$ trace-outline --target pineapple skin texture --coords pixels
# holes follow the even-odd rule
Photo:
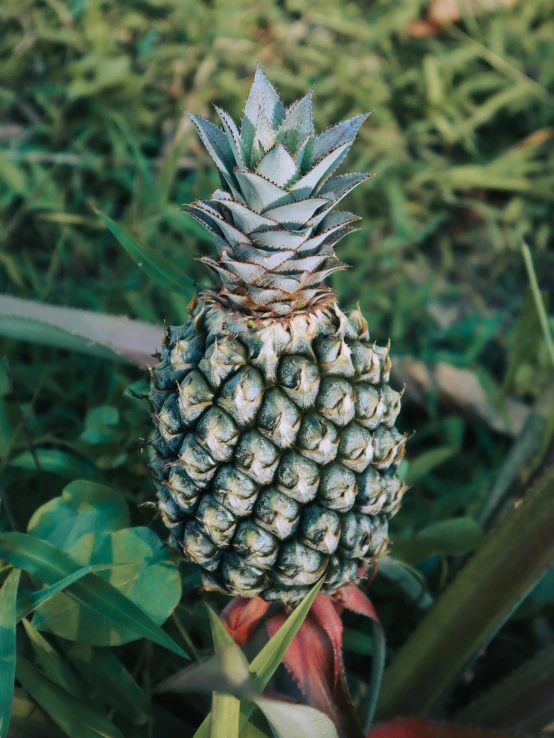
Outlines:
[[[389,351],[370,342],[366,322],[358,308],[344,314],[336,303],[281,319],[246,316],[208,301],[198,305],[186,325],[167,329],[159,364],[151,369],[150,407],[155,428],[151,465],[158,494],[159,508],[172,542],[190,560],[200,565],[205,589],[296,605],[321,577],[325,577],[322,591],[329,594],[358,579],[361,570],[388,550],[388,520],[398,511],[406,486],[394,473],[404,454],[405,437],[394,426],[400,407],[400,393],[389,387],[390,366]]]

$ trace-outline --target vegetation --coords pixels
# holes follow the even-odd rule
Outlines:
[[[359,301],[375,340],[393,345],[393,387],[407,386],[398,428],[415,433],[399,471],[411,487],[391,527],[392,546],[368,592],[383,628],[367,605],[346,599],[341,634],[350,691],[360,719],[370,718],[377,695],[383,630],[387,641],[387,664],[376,717],[429,717],[509,731],[539,731],[552,722],[554,577],[547,570],[554,560],[552,470],[554,351],[548,309],[554,266],[552,254],[554,171],[554,24],[549,0],[509,3],[494,10],[466,5],[457,24],[420,26],[428,5],[419,1],[369,3],[153,0],[137,2],[5,0],[0,11],[0,329],[3,361],[0,372],[0,734],[18,736],[230,736],[229,725],[242,724],[241,736],[276,735],[322,736],[333,727],[321,713],[261,697],[264,686],[327,711],[348,737],[357,728],[344,690],[325,692],[300,679],[292,645],[316,633],[332,655],[341,623],[322,636],[311,610],[315,589],[278,631],[258,629],[241,656],[217,617],[229,599],[200,589],[200,572],[161,544],[166,534],[149,503],[155,498],[140,440],[149,434],[148,410],[132,396],[147,390],[142,370],[161,337],[161,325],[185,323],[188,301],[209,279],[194,257],[212,252],[211,239],[179,206],[210,194],[219,182],[184,110],[212,118],[212,101],[239,118],[258,59],[289,104],[314,84],[316,128],[373,109],[350,155],[349,169],[376,174],[348,198],[345,207],[363,216],[360,230],[338,247],[338,257],[354,267],[331,278],[347,309]],[[146,325],[103,318],[104,314],[127,316]],[[279,663],[284,659],[305,697]],[[411,721],[401,729],[416,731],[424,724]]]

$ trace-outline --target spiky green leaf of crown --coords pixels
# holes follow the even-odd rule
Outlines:
[[[189,115],[220,173],[222,185],[209,199],[196,201],[186,210],[211,232],[217,249],[217,256],[206,256],[201,259],[221,278],[221,288],[210,292],[209,296],[226,307],[265,317],[282,316],[331,303],[335,293],[323,281],[335,271],[347,268],[335,256],[334,245],[354,228],[352,224],[360,218],[351,213],[334,211],[335,206],[353,189],[367,178],[367,174],[353,173],[333,175],[346,156],[367,114],[361,114],[337,124],[316,136],[313,127],[311,91],[287,109],[259,66],[244,111],[240,130],[226,112],[216,107],[223,129],[194,114]]]

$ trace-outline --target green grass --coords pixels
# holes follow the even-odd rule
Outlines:
[[[302,0],[122,0],[116,3],[79,0],[3,0],[0,15],[0,293],[116,314],[156,323],[178,324],[186,317],[186,301],[142,272],[95,214],[97,208],[180,268],[184,295],[209,278],[193,258],[213,248],[202,230],[179,206],[207,194],[218,184],[209,161],[183,112],[187,110],[210,116],[213,101],[239,118],[258,59],[288,103],[315,85],[314,114],[319,129],[358,112],[373,110],[349,156],[349,170],[376,174],[347,200],[345,207],[362,215],[361,229],[339,246],[339,257],[354,267],[332,278],[348,308],[358,299],[379,344],[390,336],[397,360],[396,384],[408,383],[400,428],[418,433],[410,443],[405,473],[415,484],[393,526],[396,539],[409,538],[427,526],[453,517],[478,517],[521,430],[521,423],[499,432],[513,412],[527,412],[536,404],[541,421],[524,458],[518,452],[499,508],[516,500],[550,444],[554,423],[543,400],[552,385],[551,344],[544,329],[553,282],[554,134],[554,24],[550,0],[523,0],[509,9],[473,18],[426,39],[411,38],[407,27],[427,8],[420,0],[337,3]],[[0,348],[9,365],[0,367],[0,528],[25,531],[33,511],[59,494],[77,471],[27,455],[26,463],[11,463],[31,447],[77,456],[82,471],[126,495],[134,525],[157,526],[150,509],[137,507],[155,495],[137,442],[148,433],[146,410],[125,392],[143,380],[137,371],[117,363],[5,339]],[[454,692],[450,714],[541,646],[539,631],[552,639],[553,581],[525,603],[499,634],[470,681]],[[372,588],[393,654],[413,630],[421,614],[398,585],[379,576]],[[208,652],[211,642],[194,568],[182,564],[184,599],[176,613],[198,653]],[[171,671],[171,655],[139,640],[120,649],[121,660],[149,695],[151,685]],[[179,725],[179,735],[191,735],[206,713],[201,703],[183,700],[155,702],[158,724]],[[433,597],[440,593],[463,559],[445,546],[417,565]],[[347,662],[355,692],[368,674],[364,659],[349,650]],[[520,245],[529,245],[538,284],[529,297],[529,280]],[[433,387],[418,390],[414,368],[428,367]],[[546,313],[536,318],[538,290],[542,290]],[[191,654],[176,629],[169,628],[172,636]],[[348,627],[363,627],[352,617]]]

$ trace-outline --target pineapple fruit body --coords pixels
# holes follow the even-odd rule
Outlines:
[[[211,232],[218,255],[201,259],[221,278],[221,288],[204,292],[186,325],[167,329],[159,364],[151,370],[151,412],[155,427],[151,465],[158,493],[160,511],[175,545],[201,568],[205,589],[296,605],[322,576],[324,592],[332,593],[358,578],[360,570],[384,552],[388,544],[388,520],[398,510],[405,487],[396,474],[406,439],[395,428],[401,396],[389,386],[389,351],[370,342],[366,321],[358,308],[344,314],[338,306],[335,293],[322,280],[343,265],[335,258],[333,246],[349,232],[356,217],[333,209],[346,193],[366,178],[363,174],[331,176],[346,154],[365,115],[356,117],[314,136],[310,94],[286,111],[273,87],[258,68],[239,132],[229,115],[218,110],[225,130],[195,116],[191,117],[221,173],[222,187],[210,199],[190,205],[189,212]]]

